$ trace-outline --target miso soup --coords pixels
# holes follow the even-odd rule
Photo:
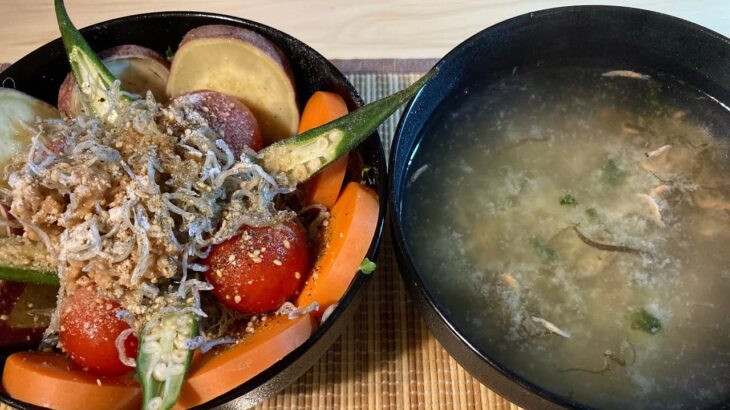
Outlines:
[[[682,409],[715,407],[730,402],[730,132],[730,112],[711,97],[671,79],[604,70],[536,69],[530,72],[507,73],[501,81],[474,85],[451,96],[426,128],[409,167],[403,217],[408,249],[431,294],[456,327],[486,354],[530,382],[581,404],[602,408]]]

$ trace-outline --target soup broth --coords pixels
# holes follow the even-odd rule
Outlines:
[[[601,408],[707,408],[730,400],[730,139],[728,110],[705,94],[668,79],[655,79],[634,73],[576,69],[536,69],[532,72],[507,74],[501,81],[475,85],[452,96],[425,130],[410,165],[403,216],[407,246],[428,288],[452,322],[483,352],[531,382],[577,402]]]

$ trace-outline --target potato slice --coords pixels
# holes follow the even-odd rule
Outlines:
[[[173,98],[192,91],[203,90],[219,91],[235,97],[249,107],[256,117],[267,145],[279,140],[295,135],[298,127],[299,117],[294,84],[289,63],[279,48],[270,41],[255,32],[236,27],[221,25],[209,25],[195,28],[185,35],[174,58],[167,86],[168,95]]]
[[[152,92],[157,102],[167,102],[167,95],[165,89],[169,74],[169,63],[162,55],[153,50],[138,45],[122,45],[102,51],[99,56],[113,75],[121,81],[125,90],[145,97],[148,90]],[[83,107],[80,91],[73,74],[69,73],[59,90],[58,103],[59,110],[67,117],[72,117],[80,113]]]
[[[31,128],[38,118],[59,118],[59,113],[53,106],[19,91],[7,88],[0,88],[0,170],[4,169],[14,154],[29,144],[33,134]],[[5,178],[1,178],[0,186],[7,186]]]

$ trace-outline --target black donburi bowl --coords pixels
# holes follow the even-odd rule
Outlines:
[[[424,88],[406,109],[400,121],[393,144],[389,165],[391,223],[397,260],[405,283],[431,330],[452,356],[473,375],[498,393],[527,408],[586,408],[580,404],[559,396],[530,382],[500,364],[469,341],[451,319],[444,303],[418,272],[403,226],[404,192],[413,170],[409,170],[410,161],[422,138],[424,128],[444,100],[463,91],[477,81],[499,81],[500,75],[524,68],[549,67],[590,67],[631,70],[652,75],[661,74],[673,77],[716,98],[726,106],[730,105],[730,40],[710,30],[677,18],[652,12],[628,8],[597,6],[582,6],[550,9],[527,14],[506,21],[484,30],[459,45],[438,63],[439,73]],[[727,407],[730,403],[717,403]]]
[[[256,31],[276,43],[288,58],[292,66],[300,108],[314,91],[321,90],[336,92],[342,96],[352,110],[364,103],[352,85],[327,59],[302,42],[280,31],[264,25],[235,17],[200,12],[164,12],[130,16],[96,24],[80,31],[96,51],[123,44],[138,44],[163,53],[170,47],[174,50],[185,33],[195,27],[210,24],[228,24]],[[201,406],[205,408],[221,405],[225,408],[235,409],[248,407],[281,390],[309,369],[326,351],[341,333],[352,318],[368,280],[369,275],[358,275],[332,314],[305,343],[274,365],[247,382]],[[59,87],[69,70],[61,40],[57,39],[33,51],[0,74],[0,83],[15,88],[55,105]],[[375,260],[382,233],[386,206],[386,170],[384,152],[378,134],[374,133],[356,149],[355,154],[360,156],[364,165],[375,170],[375,183],[380,199],[380,209],[376,231],[368,251],[368,258]],[[19,408],[32,409],[36,407],[13,399],[0,391],[0,401]],[[10,352],[1,352],[2,363]]]

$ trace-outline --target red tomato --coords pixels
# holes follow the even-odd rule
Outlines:
[[[246,227],[241,233],[218,245],[213,247],[207,261],[209,268],[205,275],[207,281],[214,286],[213,293],[221,303],[237,311],[248,314],[258,314],[272,311],[280,307],[283,303],[292,298],[301,287],[309,268],[309,253],[304,230],[296,221],[291,220],[276,226],[261,228]]]
[[[130,327],[126,322],[116,316],[116,312],[120,307],[118,303],[103,298],[98,296],[94,287],[79,287],[65,302],[62,308],[60,322],[61,326],[60,337],[61,347],[75,363],[91,372],[101,375],[119,375],[125,373],[133,369],[121,363],[115,344],[116,339],[119,334]],[[138,342],[137,337],[130,335],[125,341],[125,350],[127,357],[136,357]]]

